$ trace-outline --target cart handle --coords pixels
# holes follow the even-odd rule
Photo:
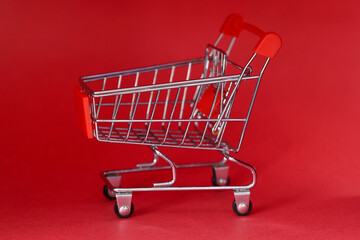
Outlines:
[[[272,32],[266,33],[257,27],[248,23],[244,22],[242,17],[238,14],[230,14],[226,19],[220,30],[220,33],[228,35],[237,38],[240,34],[243,29],[248,31],[256,35],[261,38],[260,40],[254,49],[254,53],[270,58],[274,58],[277,53],[282,45],[281,38],[277,34]]]

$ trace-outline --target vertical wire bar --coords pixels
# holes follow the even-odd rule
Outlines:
[[[220,76],[221,72],[221,65],[220,67],[221,59],[221,54],[218,50],[217,54],[217,58],[216,69],[216,77]]]
[[[233,82],[230,82],[226,91],[225,96],[224,103],[224,105],[227,97],[228,99],[228,96],[231,91],[230,91],[233,84]]]
[[[131,106],[129,114],[129,118],[131,117],[134,106],[135,94],[136,93],[133,93],[132,98]],[[134,87],[137,87],[138,83],[139,76],[139,72],[137,72],[136,75],[135,84],[134,82]]]
[[[209,47],[207,47],[205,51],[204,67],[203,72],[201,76],[201,78],[206,78],[208,70],[209,64]],[[195,95],[197,94],[194,94],[194,98],[195,100]]]
[[[163,120],[167,117],[166,116],[168,104],[169,99],[170,95],[170,89],[168,89],[167,92],[167,94],[164,107]],[[169,81],[170,84],[172,82],[175,70],[175,66],[172,66],[172,69]],[[163,121],[162,126],[166,125],[165,124]]]
[[[217,87],[217,88],[214,98],[209,114],[208,119],[208,121],[206,121],[206,125],[205,125],[203,133],[199,144],[198,145],[199,148],[203,142],[209,123],[210,120],[215,107],[216,101],[220,88],[220,86],[218,86],[222,83],[219,83]]]
[[[203,72],[201,75],[201,78],[206,78],[207,76],[208,69],[209,63],[209,47],[207,47],[205,51],[204,67]],[[190,107],[192,107],[193,106],[197,95],[200,89],[200,86],[197,86],[197,87],[192,98],[192,103],[191,101]],[[221,40],[222,34],[219,34],[221,35],[221,38],[219,35],[219,37]]]
[[[229,55],[234,44],[236,39],[236,37],[233,37],[230,43],[226,52],[227,57]]]
[[[121,101],[122,95],[116,95],[114,103],[114,107],[112,116],[112,120],[115,120],[116,118],[116,114],[117,116],[119,106]],[[111,136],[114,125],[114,122],[112,122],[107,139],[109,139]],[[119,75],[119,81],[118,79],[117,89],[119,89],[121,85],[122,75]]]
[[[133,112],[131,117],[130,115],[130,120],[133,120],[135,115],[136,110],[138,105],[138,102],[140,97],[140,93],[137,93],[136,102],[134,106]],[[130,121],[128,130],[127,135],[125,139],[125,142],[129,137],[129,136],[133,122],[131,121]]]
[[[216,47],[218,45],[224,34],[222,33],[221,33],[216,41],[215,40],[214,46]],[[209,56],[211,56],[215,53],[212,52],[211,51]]]
[[[219,133],[217,137],[216,142],[218,142],[217,148],[218,147],[222,144],[221,143],[227,124],[228,124],[227,120],[226,122],[223,122],[220,126]],[[235,96],[231,101],[232,101],[230,105],[229,109],[227,109],[227,111],[225,115],[225,118],[229,118],[231,111],[232,108],[235,100]],[[237,88],[235,91],[236,91],[239,89]]]
[[[222,58],[221,59],[221,76],[224,76],[225,74],[226,66],[227,62],[226,55],[222,54],[221,54]]]
[[[219,116],[218,114],[217,120],[220,121],[220,116],[223,115],[225,110],[223,106],[224,105],[227,103],[228,97],[228,96],[231,91],[230,91],[233,84],[233,82],[230,82],[226,91],[225,96],[225,97],[222,96],[221,100],[220,109]],[[217,128],[218,134],[215,142],[218,142],[220,136],[223,128],[218,126]],[[223,83],[222,88],[224,89],[225,87],[226,83]],[[224,93],[223,92],[224,90],[223,90],[221,94],[223,95]],[[234,83],[234,87],[235,89],[235,85]],[[213,130],[214,132],[214,129]]]
[[[218,38],[214,44],[215,48],[217,45],[220,41],[224,34],[222,33],[221,33]]]
[[[198,94],[196,98],[196,100],[193,107],[192,112],[189,119],[193,119],[195,114],[194,113],[196,112],[196,108],[200,98],[200,93],[203,87],[203,85],[201,85],[201,89],[198,93]],[[183,144],[186,138],[191,122],[188,122],[186,128],[186,130],[185,130],[183,138],[180,144],[178,145],[181,146]]]
[[[151,106],[152,105],[153,91],[151,91],[148,104],[146,115],[146,119],[148,120]],[[155,69],[154,77],[153,80],[152,84],[153,86],[156,82],[158,71],[158,69]]]
[[[214,55],[212,59],[212,63],[211,68],[209,75],[210,79],[212,77],[214,77],[215,68],[216,60],[217,62],[216,57],[216,51],[217,53],[216,49],[212,49],[210,55]]]
[[[160,90],[158,90],[156,96],[155,100],[154,105],[151,116],[149,123],[149,124],[145,138],[143,141],[144,142],[146,141],[150,132],[151,127],[153,118],[155,111],[155,110],[157,106],[158,101],[160,93]]]
[[[179,119],[182,119],[184,110],[184,107],[186,99],[187,91],[188,87],[185,87],[184,89],[183,96],[181,104],[180,112],[179,117]],[[188,65],[187,77],[186,75],[186,81],[189,80],[191,72],[191,68],[192,64],[190,62]],[[181,127],[181,122],[180,123],[179,121],[178,126]]]
[[[219,125],[218,130],[218,134],[215,142],[217,142],[218,143],[216,147],[218,147],[222,144],[221,143],[227,124],[229,123],[226,121]],[[232,101],[231,106],[227,111],[225,115],[225,118],[228,118],[230,114],[233,104],[235,98],[234,98],[230,101]]]
[[[99,104],[98,105],[98,109],[96,114],[96,118],[98,118],[100,109],[101,107],[102,102],[103,98],[104,97],[100,97]],[[105,77],[103,82],[102,91],[104,91],[106,83],[107,78]]]
[[[94,116],[95,120],[94,118],[95,122],[94,120],[95,130],[95,136],[98,140],[99,139],[98,130],[97,120],[97,116],[96,115]],[[95,115],[96,110],[95,97],[93,97],[93,111]]]
[[[172,110],[169,120],[172,120],[173,119],[173,115],[175,111],[176,106],[178,99],[178,98],[180,94],[181,88],[178,88],[178,89],[175,99]],[[171,121],[169,121],[168,124],[166,132],[164,136],[163,142],[160,144],[163,144],[166,140],[170,127],[171,123]],[[175,138],[174,141],[176,142]]]
[[[221,89],[220,102],[220,106],[219,113],[220,115],[223,109],[224,94],[224,87],[226,83],[224,82],[222,83],[221,84]]]

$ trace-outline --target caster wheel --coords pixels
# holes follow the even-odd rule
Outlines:
[[[216,186],[229,186],[230,184],[230,177],[227,177],[227,179],[225,178],[220,178],[218,183],[218,180],[217,182],[216,176],[216,172],[214,168],[214,167],[212,168],[213,174],[212,178],[211,180],[213,185]]]
[[[134,206],[132,202],[131,204],[131,209],[130,209],[127,207],[121,207],[119,211],[117,201],[114,206],[114,210],[116,215],[121,218],[127,218],[131,216],[134,210]]]
[[[237,215],[241,216],[245,216],[249,214],[251,212],[252,208],[252,203],[250,200],[249,205],[248,207],[246,204],[240,204],[242,205],[240,211],[238,208],[235,200],[234,199],[233,206],[233,210]]]
[[[224,179],[220,179],[220,184],[218,184],[216,176],[215,171],[216,170],[212,169],[213,170],[212,183],[215,186],[229,186],[230,184],[230,178],[229,176],[226,180]]]
[[[106,198],[110,200],[115,200],[116,198],[116,197],[114,192],[110,190],[109,189],[105,184],[103,188],[103,193]]]
[[[230,177],[227,178],[226,182],[223,183],[225,184],[221,184],[219,185],[218,183],[215,174],[212,178],[212,184],[215,186],[229,186],[230,182]]]

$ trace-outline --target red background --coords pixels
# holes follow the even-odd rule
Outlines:
[[[2,84],[0,98],[1,105],[0,210],[0,239],[27,239],[112,238],[227,239],[235,238],[252,239],[359,239],[360,231],[359,92],[358,68],[360,33],[358,29],[360,22],[358,1],[225,1],[4,1],[0,1],[0,69]],[[101,143],[85,139],[76,122],[72,90],[79,76],[151,65],[202,56],[206,44],[215,40],[221,25],[227,15],[234,12],[242,15],[245,20],[265,30],[277,32],[282,38],[283,46],[276,58],[271,62],[264,76],[240,153],[235,156],[254,165],[258,171],[258,185],[252,190],[253,211],[248,217],[237,217],[231,210],[232,192],[184,192],[134,193],[135,212],[130,219],[121,220],[113,213],[113,204],[102,196],[101,189],[103,185],[98,173],[107,169],[133,167],[135,163],[151,161],[152,153],[144,147]],[[180,172],[186,185],[202,177],[201,184],[210,182],[211,172]],[[166,150],[177,161],[192,161],[188,152]],[[198,159],[211,158],[211,153],[193,151],[193,156]],[[243,176],[234,174],[232,182],[241,181]],[[139,183],[146,177],[138,176],[132,180]]]

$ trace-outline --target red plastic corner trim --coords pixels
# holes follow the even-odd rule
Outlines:
[[[258,43],[254,50],[255,53],[269,58],[274,58],[277,53],[281,47],[282,43],[281,38],[275,33],[271,33],[266,33],[263,37]]]
[[[209,117],[209,116],[211,109],[217,90],[217,88],[211,85],[207,87],[197,105],[197,110],[203,114],[207,117]],[[211,118],[217,118],[217,117],[219,114],[219,110],[218,108],[220,104],[221,99],[220,92],[219,92],[213,108],[214,109],[212,113]]]
[[[84,93],[80,87],[75,87],[74,90],[75,103],[78,123],[80,127],[85,134],[88,139],[92,139],[94,138],[93,134],[93,130],[91,120],[89,105],[89,100],[88,95]]]
[[[230,14],[226,19],[220,30],[221,33],[235,37],[238,37],[242,29],[243,18],[238,14]]]

